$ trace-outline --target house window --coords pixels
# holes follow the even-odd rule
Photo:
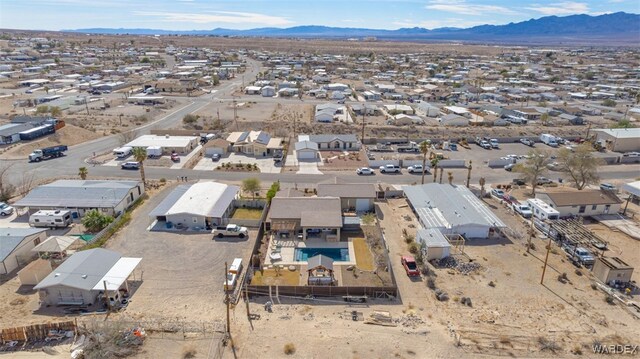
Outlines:
[[[102,210],[101,208],[102,212],[106,213],[107,212],[110,210],[107,208],[102,208]]]
[[[586,207],[587,206],[580,206],[578,212],[579,213],[585,213]]]
[[[597,205],[593,205],[591,209],[593,211],[597,210]]]
[[[37,238],[35,238],[34,241],[34,245],[37,246],[41,242],[39,237]]]
[[[334,147],[334,148],[339,149],[340,147],[340,143],[339,142],[335,142]]]

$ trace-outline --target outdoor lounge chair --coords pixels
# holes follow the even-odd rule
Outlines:
[[[271,252],[269,256],[272,262],[277,261],[281,261],[282,259],[282,257],[280,253],[278,252]]]

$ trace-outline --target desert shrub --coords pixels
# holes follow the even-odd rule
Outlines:
[[[284,353],[287,355],[291,355],[295,353],[296,351],[295,345],[292,343],[286,343],[284,347]]]

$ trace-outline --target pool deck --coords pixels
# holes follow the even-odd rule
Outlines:
[[[307,265],[307,261],[295,261],[295,248],[317,248],[321,249],[332,248],[349,248],[349,261],[334,261],[334,265],[355,265],[356,263],[354,247],[351,238],[347,241],[337,242],[327,242],[322,239],[311,238],[304,241],[294,238],[279,238],[272,236],[268,246],[267,255],[265,261],[265,265],[282,265],[286,266],[291,265]],[[276,244],[280,246],[280,254],[283,260],[273,260],[269,255],[274,252]]]

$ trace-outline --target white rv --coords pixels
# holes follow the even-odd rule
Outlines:
[[[232,263],[230,267],[228,268],[227,277],[224,284],[224,290],[229,291],[234,289],[239,276],[242,270],[242,258],[235,258]]]
[[[132,147],[126,146],[118,148],[117,148],[113,150],[113,154],[118,158],[124,158],[129,156],[132,152]]]
[[[64,228],[70,225],[73,220],[70,211],[66,210],[40,210],[30,216],[29,220],[29,224],[34,227]]]
[[[545,202],[539,199],[536,198],[532,199],[528,199],[527,201],[531,208],[534,217],[543,220],[555,220],[559,219],[560,212],[555,209]]]

